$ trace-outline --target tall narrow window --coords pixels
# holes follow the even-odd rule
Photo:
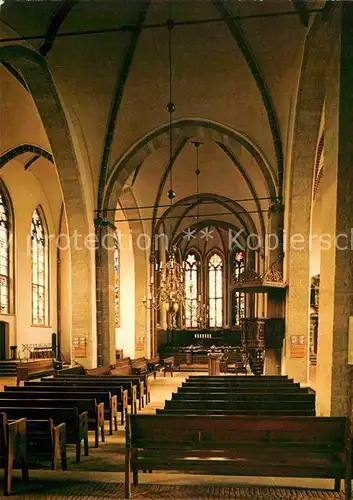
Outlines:
[[[116,327],[120,327],[120,256],[119,239],[116,233],[114,236],[114,290],[115,294],[114,296],[115,318],[115,323]]]
[[[223,323],[223,260],[218,254],[214,254],[210,257],[208,266],[209,280],[209,327],[222,327]]]
[[[4,195],[0,191],[0,312],[6,315],[9,311],[9,230],[10,232],[9,223],[9,212]]]
[[[42,219],[38,210],[36,209],[33,214],[31,224],[32,259],[32,324],[38,326],[44,326],[46,323],[48,298],[47,294],[48,272],[47,274],[48,254],[47,240]]]
[[[198,285],[198,265],[196,257],[194,253],[189,253],[185,261],[185,293],[186,297],[185,308],[185,324],[186,328],[193,328],[198,326],[197,311]]]
[[[233,325],[240,326],[241,322],[241,319],[245,317],[245,293],[235,291],[233,294]],[[244,272],[245,268],[245,263],[244,252],[240,251],[234,252],[233,265],[233,274],[236,279]]]

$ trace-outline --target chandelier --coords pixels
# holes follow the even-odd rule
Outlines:
[[[143,303],[146,308],[157,310],[164,306],[165,311],[170,313],[171,316],[175,316],[181,305],[185,303],[185,298],[184,271],[185,273],[184,264],[177,263],[176,256],[176,248],[173,246],[169,252],[167,263],[157,262],[151,266],[151,276],[149,288],[149,294],[148,298],[144,298]],[[155,279],[157,283],[155,287]]]

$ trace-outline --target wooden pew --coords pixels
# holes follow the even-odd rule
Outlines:
[[[116,431],[117,429],[117,419],[118,411],[117,396],[112,394],[108,391],[96,393],[92,397],[92,393],[85,390],[85,392],[77,391],[70,392],[66,390],[60,391],[56,391],[54,387],[49,391],[42,390],[38,391],[33,387],[23,387],[5,386],[5,392],[0,392],[0,406],[1,404],[1,400],[6,398],[17,399],[64,399],[68,400],[89,399],[94,398],[99,403],[103,403],[104,407],[104,419],[109,422],[109,432],[111,436],[113,433],[113,423]]]
[[[212,392],[193,392],[191,393],[183,390],[183,388],[179,388],[178,392],[172,394],[172,400],[183,400],[187,399],[192,400],[221,400],[238,402],[255,401],[271,401],[275,404],[278,401],[293,401],[308,402],[315,405],[315,394],[313,393],[280,392],[270,392],[267,388],[266,392],[246,392],[224,391],[222,388],[222,392],[218,391]]]
[[[165,410],[177,410],[181,411],[190,410],[200,410],[210,412],[214,411],[227,413],[240,414],[260,414],[300,415],[315,416],[315,406],[313,402],[293,401],[271,401],[261,400],[245,401],[213,400],[207,400],[173,399],[165,401]]]
[[[122,384],[125,388],[125,384],[128,384],[126,387],[129,387],[129,384],[136,386],[136,393],[132,392],[129,393],[130,404],[131,402],[131,397],[134,402],[136,398],[139,402],[139,410],[144,406],[144,394],[146,397],[146,402],[150,402],[150,388],[148,380],[148,376],[141,375],[140,377],[135,375],[116,375],[114,369],[111,375],[91,376],[92,375],[86,376],[86,380],[96,380],[101,383],[114,383]],[[59,375],[54,377],[57,380],[65,379],[69,380],[74,377],[63,377]],[[136,413],[138,411],[136,410],[131,411]],[[80,380],[84,380],[80,376]],[[130,392],[133,389],[129,389]]]
[[[229,387],[235,390],[242,389],[251,390],[256,388],[259,389],[273,389],[281,391],[296,390],[300,388],[300,383],[290,383],[286,384],[282,383],[278,384],[272,382],[270,383],[264,383],[260,384],[256,383],[250,384],[231,382],[211,382],[203,384],[196,382],[189,382],[187,381],[182,383],[182,387],[206,388],[215,388],[218,390],[222,388]]]
[[[174,356],[170,356],[163,359],[163,363],[162,367],[164,374],[164,378],[167,372],[169,372],[171,373],[171,377],[173,377],[174,370],[176,369],[175,358]]]
[[[130,359],[128,358],[124,358],[122,359],[116,360],[115,367],[112,372],[113,372],[120,375],[131,375],[131,368]]]
[[[143,375],[147,375],[150,373],[148,367],[146,359],[143,356],[142,358],[130,359],[131,369],[131,373],[134,375],[139,375],[137,376]]]
[[[83,440],[85,456],[88,456],[88,417],[87,412],[79,413],[77,408],[64,408],[30,407],[6,407],[1,404],[1,411],[6,413],[8,419],[17,419],[23,417],[31,420],[52,419],[55,425],[58,425],[64,422],[66,423],[66,443],[75,444],[76,448],[76,462],[79,463],[81,458],[81,443]]]
[[[27,450],[29,463],[46,460],[50,461],[52,470],[56,470],[58,462],[60,461],[62,470],[67,470],[66,436],[66,424],[62,423],[55,426],[52,419],[46,420],[27,420]]]
[[[96,399],[79,399],[75,400],[69,399],[58,399],[53,397],[50,399],[46,398],[42,399],[33,398],[29,399],[17,398],[0,399],[0,407],[13,408],[23,407],[60,408],[77,408],[80,415],[81,414],[87,411],[88,419],[87,423],[88,425],[88,430],[93,430],[95,434],[95,447],[99,447],[99,435],[101,432],[101,439],[103,443],[105,441],[104,426],[104,403],[97,403]],[[7,392],[3,394],[8,394]]]
[[[347,500],[352,500],[350,456],[351,452],[349,419],[330,417],[302,417],[202,416],[196,419],[191,415],[129,415],[127,421],[126,434],[125,487],[125,498],[131,498],[131,482],[138,486],[138,471],[167,470],[214,475],[223,474],[238,476],[327,478],[333,478],[335,491],[339,491],[342,478],[345,482]]]
[[[68,374],[76,375],[85,374],[85,369],[83,366],[79,365],[77,366],[71,367],[60,369],[62,370],[57,371],[57,374],[63,374],[70,375]]]
[[[140,382],[138,379],[134,384],[132,381],[124,379],[125,378],[120,379],[111,375],[106,376],[102,375],[59,375],[54,377],[54,381],[55,380],[65,381],[63,383],[78,382],[88,382],[93,383],[93,381],[100,381],[108,382],[110,381],[114,383],[117,382],[122,386],[124,390],[127,390],[128,396],[128,403],[131,407],[131,413],[137,413],[137,387]],[[141,409],[141,400],[139,400],[139,409]],[[53,379],[46,379],[46,378],[42,381],[53,380]]]
[[[96,376],[103,375],[110,375],[111,371],[113,367],[112,365],[106,365],[106,366],[94,368],[95,369],[86,369],[84,375],[98,375]]]
[[[183,382],[181,387],[178,388],[178,392],[197,393],[225,392],[235,393],[239,394],[244,393],[254,393],[261,394],[264,392],[289,393],[298,394],[305,394],[312,393],[311,389],[304,387],[302,388],[297,385],[282,386],[262,386],[256,385],[249,387],[245,386],[227,385],[207,385],[203,386],[195,385],[190,385]]]
[[[216,376],[202,375],[190,375],[187,380],[233,380],[249,382],[256,381],[289,381],[287,380],[293,381],[293,378],[289,379],[287,375],[272,375],[250,376],[244,376],[220,375]]]
[[[150,385],[148,379],[148,375],[142,375],[138,376],[134,375],[124,375],[116,374],[114,369],[109,377],[114,377],[115,381],[130,381],[137,386],[137,398],[139,401],[139,406],[140,408],[144,407],[144,395],[146,398],[146,404],[150,402],[151,397],[150,396]]]
[[[156,376],[157,372],[161,370],[163,367],[163,363],[159,355],[149,359],[144,358],[146,361],[149,371],[153,373],[154,378],[155,380]]]
[[[128,410],[128,395],[126,390],[123,390],[122,386],[117,384],[107,384],[97,381],[93,381],[93,383],[86,383],[74,382],[70,384],[60,380],[52,379],[39,382],[25,382],[24,387],[35,387],[34,391],[54,391],[63,392],[67,391],[72,393],[75,392],[89,392],[93,398],[98,399],[98,394],[104,392],[109,392],[113,395],[117,395],[117,406],[118,410],[121,414],[121,425],[124,425],[125,420],[125,416]]]
[[[53,359],[43,359],[34,361],[22,363],[17,366],[17,385],[19,385],[21,381],[26,380],[36,379],[45,376],[51,375],[55,373],[54,367],[54,363]]]
[[[9,422],[6,414],[2,412],[0,415],[0,466],[4,471],[4,483],[3,490],[4,496],[10,495],[12,488],[13,470],[15,461],[20,464],[22,475],[23,482],[28,482],[29,478],[27,454],[26,418],[22,418]]]

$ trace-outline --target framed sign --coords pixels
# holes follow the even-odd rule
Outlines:
[[[136,340],[135,345],[135,349],[139,351],[143,351],[145,348],[145,337],[137,337]]]
[[[86,352],[87,342],[86,337],[82,336],[76,336],[74,337],[73,338],[73,358],[85,358],[86,356]]]
[[[303,335],[292,335],[291,338],[291,357],[294,358],[304,358],[305,356],[305,336]]]

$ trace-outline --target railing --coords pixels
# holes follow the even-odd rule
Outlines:
[[[55,357],[53,352],[51,343],[36,343],[32,344],[22,344],[20,349],[19,358],[21,360],[25,360],[27,361],[33,359],[49,359]]]

